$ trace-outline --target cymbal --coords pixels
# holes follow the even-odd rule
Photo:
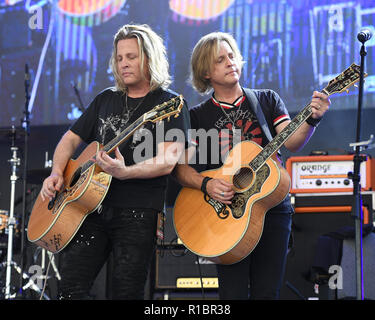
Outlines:
[[[53,168],[45,168],[41,169],[36,169],[28,170],[27,173],[27,182],[31,184],[42,184],[45,178],[47,178],[51,173],[51,169]]]

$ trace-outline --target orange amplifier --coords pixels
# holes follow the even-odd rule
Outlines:
[[[353,192],[327,193],[328,192],[320,193],[313,192],[315,193],[297,193],[291,195],[291,201],[296,214],[326,213],[339,213],[348,216],[352,212],[353,196]],[[362,197],[363,223],[366,224],[375,222],[374,221],[375,191],[364,191],[361,193]]]
[[[291,178],[291,194],[302,193],[310,193],[353,192],[353,181],[348,178],[348,172],[353,172],[353,161],[354,155],[326,155],[324,156],[306,156],[290,157],[286,163],[286,168]],[[361,190],[366,191],[375,190],[375,160],[367,155],[367,160],[361,163],[360,171],[361,185]]]

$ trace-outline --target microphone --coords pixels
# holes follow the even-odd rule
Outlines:
[[[363,43],[371,39],[372,35],[370,31],[371,30],[365,29],[362,30],[358,33],[357,38],[359,41]]]

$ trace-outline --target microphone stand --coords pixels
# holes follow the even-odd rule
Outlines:
[[[85,109],[78,90],[74,82],[72,80],[71,84],[73,88],[75,94],[78,100],[79,104],[78,109],[79,107],[79,109],[82,113],[86,110]]]
[[[25,252],[25,229],[26,207],[26,200],[27,178],[28,152],[28,138],[30,131],[30,123],[29,116],[30,114],[29,109],[30,93],[29,95],[30,79],[29,68],[27,64],[25,66],[25,83],[24,81],[25,89],[25,110],[24,112],[25,116],[23,122],[25,131],[24,144],[24,156],[23,179],[23,204],[21,222],[21,246],[20,269],[20,274],[19,291],[18,293],[21,298],[23,297],[23,276]]]
[[[364,43],[366,42],[359,39],[362,44],[360,52],[361,57],[358,102],[357,118],[356,137],[355,150],[355,154],[353,159],[354,165],[353,173],[349,173],[348,177],[353,181],[353,202],[351,215],[355,220],[355,253],[356,275],[356,296],[357,300],[364,300],[363,268],[363,256],[362,233],[363,214],[362,205],[362,200],[360,178],[360,167],[361,163],[367,160],[367,156],[361,156],[361,129],[363,92],[364,78],[364,67],[365,57],[367,54]]]

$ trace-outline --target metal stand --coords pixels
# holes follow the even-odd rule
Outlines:
[[[30,97],[29,93],[30,81],[30,77],[28,63],[25,66],[25,79],[24,83],[25,89],[25,112],[24,110],[25,117],[22,122],[24,126],[25,131],[24,150],[24,156],[23,179],[23,207],[21,221],[21,252],[20,267],[21,269],[19,283],[19,295],[23,298],[23,278],[22,276],[24,268],[25,252],[25,230],[26,208],[26,195],[27,183],[28,149],[28,138],[30,131],[30,117],[29,107]]]
[[[14,212],[15,204],[15,191],[16,183],[18,179],[17,172],[17,167],[20,166],[20,160],[17,154],[19,148],[15,146],[16,134],[16,130],[14,125],[11,130],[11,148],[12,158],[8,160],[11,164],[11,174],[10,178],[11,184],[10,203],[10,207],[7,227],[8,235],[7,254],[7,258],[6,262],[1,264],[2,267],[6,266],[5,293],[5,299],[11,299],[16,297],[16,293],[11,293],[12,267],[24,279],[29,279],[28,283],[20,289],[23,290],[29,288],[29,287],[40,294],[41,292],[40,288],[35,284],[32,277],[23,272],[22,268],[19,267],[16,262],[13,261],[13,247],[15,228],[16,224],[16,220]],[[49,299],[48,295],[44,295],[45,299]]]
[[[1,266],[6,266],[5,298],[6,299],[11,299],[16,297],[16,293],[11,294],[11,281],[12,279],[11,274],[12,268],[24,279],[29,279],[28,283],[20,289],[23,290],[29,288],[29,287],[35,291],[41,293],[40,289],[34,282],[32,277],[23,272],[22,268],[19,267],[16,262],[13,261],[13,251],[14,233],[15,229],[16,221],[14,213],[15,201],[15,191],[16,183],[18,179],[17,172],[17,168],[20,164],[20,160],[17,154],[19,148],[15,146],[16,134],[16,130],[13,125],[11,132],[11,137],[12,141],[11,146],[12,158],[8,160],[11,164],[11,174],[10,179],[11,183],[10,206],[7,229],[8,233],[7,258],[6,263],[2,263]],[[50,299],[46,294],[42,295],[47,299]]]
[[[40,253],[41,255],[41,259],[40,263],[41,271],[42,275],[41,275],[37,278],[42,280],[47,281],[49,277],[47,273],[46,262],[46,253],[49,259],[49,262],[54,270],[55,276],[58,280],[61,280],[61,277],[55,262],[54,258],[55,258],[53,254],[44,249],[45,248],[38,247],[35,252],[34,256],[34,260],[36,263],[37,257]]]
[[[22,275],[23,279],[29,279],[29,281],[24,285],[22,289],[25,290],[29,288],[30,288],[36,292],[43,295],[43,296],[46,300],[50,300],[50,298],[44,293],[42,291],[38,285],[34,283],[33,277],[30,277],[28,274],[24,273],[21,272],[21,268],[15,262],[11,261],[10,265],[15,269],[15,271]],[[16,297],[16,293],[11,294],[10,291],[7,299],[11,299]],[[8,263],[2,263],[1,265],[3,266]],[[10,264],[6,265],[9,266],[9,265]]]
[[[14,208],[15,192],[16,182],[18,179],[17,172],[17,168],[20,164],[20,160],[17,155],[18,149],[15,145],[16,130],[13,125],[12,130],[12,145],[11,147],[12,157],[9,161],[11,164],[12,171],[10,179],[11,183],[10,206],[9,216],[8,223],[8,244],[7,251],[6,274],[5,295],[5,299],[10,299],[11,274],[12,261],[13,251],[13,243],[14,229],[16,222],[14,215]]]
[[[367,150],[375,147],[375,143],[373,143],[374,136],[372,134],[369,140],[350,144],[350,147],[353,147],[355,149],[356,153],[353,160],[354,162],[354,171],[349,173],[348,176],[353,182],[353,195],[352,216],[355,220],[355,252],[356,274],[356,296],[357,300],[363,300],[364,298],[363,266],[363,253],[362,236],[363,218],[362,199],[360,179],[360,167],[361,163],[367,160],[366,156],[360,154],[363,150]]]
[[[360,52],[361,57],[360,70],[359,92],[358,99],[357,125],[356,138],[356,143],[351,144],[349,145],[355,148],[354,163],[354,171],[347,176],[353,181],[353,195],[352,216],[355,220],[355,244],[356,278],[356,294],[357,300],[364,300],[363,268],[363,258],[362,235],[362,226],[363,218],[362,203],[360,177],[360,166],[362,162],[366,160],[366,157],[360,154],[364,146],[366,146],[366,142],[360,142],[361,138],[361,117],[363,96],[364,74],[364,64],[367,53],[364,45],[367,40],[369,40],[370,36],[366,37],[360,36],[361,32],[358,37],[358,39],[362,44]],[[371,142],[371,138],[367,144],[367,148]]]

